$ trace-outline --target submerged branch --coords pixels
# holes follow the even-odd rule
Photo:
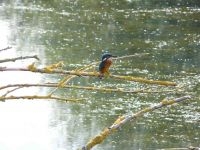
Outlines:
[[[27,59],[32,58],[39,60],[39,59],[37,55],[32,55],[34,56],[26,56],[22,57],[24,56],[13,58],[11,58],[0,60],[0,63],[11,62],[13,62],[17,60]]]
[[[151,112],[157,109],[159,109],[166,106],[171,105],[175,103],[178,103],[191,98],[190,96],[182,96],[184,97],[177,98],[173,100],[163,100],[159,103],[157,105],[148,107],[136,113],[130,114],[132,115],[124,116],[120,116],[110,127],[106,128],[99,134],[90,140],[86,145],[82,147],[82,150],[88,150],[92,149],[95,145],[102,143],[108,136],[128,122],[133,121],[131,120],[136,120],[137,118],[142,116],[146,113]]]

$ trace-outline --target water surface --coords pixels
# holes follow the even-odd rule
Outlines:
[[[77,98],[85,98],[85,103],[68,103],[56,101],[48,101],[38,100],[30,101],[24,100],[8,101],[0,104],[1,117],[0,132],[0,149],[9,150],[37,149],[61,150],[76,149],[82,147],[88,140],[113,123],[118,116],[132,112],[136,112],[143,108],[157,103],[164,98],[173,98],[192,94],[192,99],[179,105],[149,113],[135,122],[129,123],[120,130],[109,137],[101,144],[94,148],[95,150],[148,149],[177,148],[183,148],[190,145],[199,146],[200,128],[200,106],[199,101],[200,69],[199,65],[200,61],[200,6],[199,1],[188,2],[184,1],[165,2],[147,1],[120,1],[114,0],[108,1],[62,1],[0,1],[0,49],[12,45],[12,49],[0,53],[0,59],[11,57],[31,55],[38,55],[40,62],[32,59],[3,64],[9,66],[24,67],[34,62],[40,67],[61,61],[65,64],[64,69],[69,70],[80,68],[91,63],[99,60],[103,51],[107,50],[111,53],[119,56],[132,55],[136,53],[150,53],[146,56],[136,57],[115,61],[111,70],[112,74],[139,76],[154,79],[167,80],[177,82],[179,90],[173,87],[162,87],[154,85],[147,85],[133,82],[121,81],[108,78],[101,80],[95,78],[79,77],[71,80],[70,84],[88,86],[103,86],[111,88],[124,88],[128,90],[149,89],[159,93],[144,93],[132,94],[112,92],[113,93],[72,89],[60,89],[55,94],[62,97]],[[18,72],[0,72],[0,86],[11,83],[32,83],[57,82],[64,77],[59,75],[46,75]],[[48,94],[52,89],[48,88],[26,88],[18,91],[14,94],[19,95]],[[97,70],[98,66],[94,66],[91,70]]]

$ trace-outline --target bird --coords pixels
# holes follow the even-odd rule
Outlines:
[[[106,75],[109,75],[109,69],[112,64],[112,59],[113,57],[117,57],[118,56],[114,56],[109,53],[104,53],[102,56],[101,61],[99,65],[99,78],[102,79],[106,73]]]

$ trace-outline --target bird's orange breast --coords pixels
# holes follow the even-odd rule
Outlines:
[[[110,67],[112,63],[112,59],[109,59],[105,60],[104,68],[103,66],[102,69],[99,71],[103,74],[109,71],[109,67]]]

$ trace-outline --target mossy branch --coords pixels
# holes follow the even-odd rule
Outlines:
[[[56,88],[51,91],[51,95],[52,94],[58,89],[61,88],[66,85],[69,81],[78,76],[75,75],[68,75],[66,76],[58,83]],[[85,71],[89,69],[93,66],[93,64],[89,64],[91,65],[88,65],[79,69],[75,70],[78,71]]]
[[[168,81],[155,80],[151,80],[139,77],[129,76],[114,75],[110,75],[111,79],[112,78],[123,80],[138,82],[148,84],[165,85],[163,86],[175,86],[178,85],[174,82]]]
[[[62,85],[62,87],[57,87],[60,86],[56,83],[50,83],[36,84],[32,84],[28,83],[30,84],[11,84],[3,86],[0,87],[0,90],[3,90],[9,88],[15,88],[15,89],[8,92],[6,92],[6,95],[14,91],[15,90],[17,90],[21,88],[30,87],[47,87],[52,88],[50,87],[55,88],[69,88],[85,90],[99,91],[104,92],[113,92],[130,93],[134,94],[139,93],[153,93],[174,92],[174,90],[155,90],[143,89],[127,90],[123,88],[110,88],[102,87],[86,86],[70,85]]]
[[[57,87],[51,91],[51,94],[53,94],[56,90],[65,85],[74,78],[78,76],[75,75],[69,75],[65,76],[58,84],[58,87]],[[93,62],[88,65],[85,66],[79,69],[74,70],[76,71],[86,71],[92,68],[101,62],[99,61],[95,61],[97,62]],[[147,55],[149,55],[149,53],[143,53],[137,54],[137,53],[133,55],[121,56],[123,57],[112,58],[116,60],[121,59],[135,57],[141,57]],[[90,88],[89,86],[89,89],[93,89],[94,91],[94,88],[92,87]],[[118,91],[123,91],[118,89],[117,90]],[[114,91],[116,91],[116,89],[114,89]],[[113,89],[111,89],[112,90],[113,92]],[[133,93],[135,92],[130,92]]]
[[[34,64],[34,63],[25,68],[16,68],[0,67],[0,71],[28,71],[41,73],[54,74],[74,75],[79,76],[85,76],[98,77],[100,75],[99,72],[93,72],[77,71],[69,71],[58,69],[53,69],[48,67],[42,68],[41,69],[36,67]],[[112,75],[108,76],[115,79],[119,79],[122,80],[138,82],[148,84],[152,84],[168,86],[176,86],[177,84],[175,82],[167,81],[152,80],[146,79],[140,77],[128,76]]]
[[[178,103],[191,98],[190,96],[182,96],[184,97],[177,98],[173,100],[163,100],[159,103],[156,105],[148,107],[136,113],[131,113],[133,114],[125,116],[121,116],[109,127],[104,129],[101,133],[97,135],[89,141],[86,145],[81,148],[81,150],[89,150],[91,149],[98,144],[102,143],[108,136],[128,122],[135,120],[139,117],[143,116],[146,113],[154,111],[154,110],[159,109],[166,106],[171,105],[175,103]]]

